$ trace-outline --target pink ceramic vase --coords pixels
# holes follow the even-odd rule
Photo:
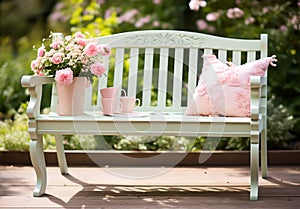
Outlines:
[[[58,98],[58,103],[56,107],[56,111],[58,115],[62,115],[66,116],[71,115],[82,115],[84,112],[84,101],[85,97],[86,79],[85,77],[75,77],[73,81],[70,85],[67,86],[56,83]]]

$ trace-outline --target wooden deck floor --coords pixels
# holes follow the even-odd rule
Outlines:
[[[228,208],[232,209],[237,208],[276,208],[285,209],[300,208],[300,167],[295,166],[283,167],[269,167],[269,179],[260,179],[259,200],[255,202],[249,200],[249,167],[214,167],[210,168],[204,167],[178,167],[170,169],[162,168],[108,168],[86,167],[73,167],[69,168],[69,175],[61,175],[58,167],[48,167],[48,184],[45,195],[36,199],[32,195],[35,182],[35,175],[32,167],[0,167],[0,208],[100,208],[111,209],[128,208],[132,209],[143,208],[177,208],[181,209],[188,208]]]

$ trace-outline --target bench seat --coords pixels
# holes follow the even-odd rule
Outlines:
[[[251,119],[248,117],[219,117],[197,116],[189,116],[182,113],[176,113],[172,112],[166,113],[137,112],[137,116],[131,115],[127,116],[125,115],[103,116],[101,112],[85,112],[85,115],[79,116],[59,116],[54,113],[49,115],[41,115],[37,118],[39,134],[65,134],[115,135],[141,135],[156,136],[162,134],[172,136],[192,136],[229,137],[235,136],[238,137],[248,137],[251,129]],[[261,132],[263,125],[261,120],[259,120],[259,131]]]

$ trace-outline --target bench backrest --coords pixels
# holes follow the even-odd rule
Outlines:
[[[125,89],[129,96],[138,96],[141,100],[141,109],[151,111],[183,111],[191,98],[196,86],[202,67],[202,54],[215,54],[222,61],[231,61],[236,65],[238,65],[267,56],[267,35],[263,34],[256,40],[227,38],[193,32],[178,31],[172,30],[152,30],[148,31],[141,31],[127,32],[95,38],[99,44],[109,44],[113,50],[107,67],[108,71],[107,76],[100,77],[97,86],[89,87],[86,92],[86,98],[85,110],[93,109],[100,106],[100,97],[98,93],[101,88],[108,86],[116,86],[121,89]]]

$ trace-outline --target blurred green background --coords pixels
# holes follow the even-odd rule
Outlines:
[[[207,5],[197,11],[189,10],[189,0],[54,0],[0,0],[0,18],[0,134],[0,149],[24,150],[28,149],[27,117],[24,113],[28,99],[28,94],[20,85],[21,75],[30,74],[30,62],[37,57],[32,45],[40,46],[42,38],[48,37],[50,32],[62,32],[66,35],[79,30],[89,32],[92,36],[105,35],[126,31],[152,29],[172,29],[194,31],[222,36],[241,38],[259,38],[259,34],[264,33],[269,34],[269,55],[276,54],[278,59],[278,67],[269,71],[269,115],[268,119],[269,147],[273,149],[299,149],[300,133],[300,40],[300,1],[272,0],[251,1],[245,0],[207,0]],[[139,139],[134,139],[107,137],[107,142],[115,149],[148,150],[185,150],[200,150],[204,140],[200,138],[192,142],[188,139],[178,139],[163,137],[155,141]],[[106,147],[93,137],[87,136],[82,138],[67,136],[65,140],[66,148],[73,149],[82,148],[104,148]],[[224,139],[219,145],[219,149],[249,149],[247,140],[236,139]],[[232,8],[238,8],[242,11],[240,16],[234,18],[229,14]],[[53,137],[46,136],[45,147],[51,149],[54,142]],[[78,140],[91,141],[85,147]],[[44,101],[44,109],[50,101]]]

